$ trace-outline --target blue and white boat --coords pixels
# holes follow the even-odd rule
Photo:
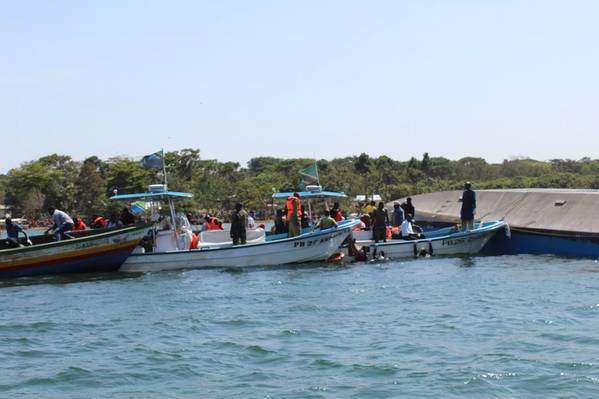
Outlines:
[[[437,229],[425,232],[425,238],[414,240],[393,239],[376,243],[371,240],[358,240],[357,245],[368,247],[371,258],[396,259],[423,256],[442,256],[471,255],[479,253],[492,237],[500,231],[504,231],[509,237],[510,231],[508,226],[504,221],[496,220],[477,223],[472,230],[464,231],[455,226]]]
[[[221,233],[221,240],[208,240],[207,234],[196,249],[191,249],[186,238],[192,231],[185,227],[184,215],[175,215],[173,200],[177,198],[192,198],[192,193],[169,192],[165,187],[152,186],[151,192],[135,194],[116,195],[110,198],[116,200],[149,200],[154,203],[167,201],[173,223],[166,229],[155,228],[152,250],[147,252],[137,251],[132,254],[119,270],[127,272],[144,272],[196,268],[243,268],[271,266],[325,260],[338,251],[340,246],[359,222],[352,220],[345,221],[335,228],[310,230],[292,238],[282,237],[267,241],[264,229],[254,229],[248,236],[248,243],[244,245],[233,245],[229,237]]]

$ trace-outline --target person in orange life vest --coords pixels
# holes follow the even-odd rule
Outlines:
[[[288,197],[287,202],[287,210],[288,232],[288,237],[292,237],[297,236],[301,234],[301,226],[302,208],[299,194],[296,191],[292,196]]]
[[[99,215],[94,215],[91,220],[92,220],[90,227],[94,229],[102,228],[106,227],[107,222],[106,219]]]
[[[213,217],[206,217],[207,226],[207,230],[223,230],[222,224],[219,224],[219,222],[217,218]]]
[[[74,219],[73,217],[74,223],[73,230],[76,231],[84,230],[87,229],[87,226],[81,218],[75,217]]]

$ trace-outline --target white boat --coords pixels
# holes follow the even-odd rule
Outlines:
[[[248,244],[233,246],[230,237],[216,231],[217,239],[208,239],[209,235],[203,236],[197,249],[190,249],[188,237],[191,233],[191,228],[183,229],[180,222],[184,217],[176,215],[174,211],[173,198],[189,198],[193,194],[173,192],[152,185],[150,193],[116,195],[110,198],[116,200],[131,200],[146,199],[168,201],[170,213],[171,228],[153,233],[153,252],[134,251],[119,270],[126,272],[147,272],[194,268],[241,268],[269,266],[325,260],[338,251],[340,246],[359,222],[355,220],[342,221],[337,227],[323,230],[318,229],[290,238],[283,238],[266,241],[264,231],[248,231]]]
[[[371,240],[361,240],[364,234],[373,234],[366,231],[354,232],[354,237],[358,246],[368,246],[369,257],[374,258],[396,259],[423,256],[437,256],[470,255],[479,253],[485,245],[498,231],[503,230],[509,236],[510,232],[507,224],[503,221],[485,221],[477,224],[474,229],[465,231],[460,230],[456,227],[449,227],[425,232],[425,238],[414,240],[392,239],[383,242],[375,243]]]
[[[349,235],[358,222],[354,221],[346,221],[336,228],[317,230],[294,237],[259,243],[233,246],[229,241],[220,245],[211,244],[197,249],[137,254],[132,254],[123,265],[120,270],[126,272],[142,272],[197,268],[242,268],[270,266],[317,261],[324,261],[339,250],[339,247]]]

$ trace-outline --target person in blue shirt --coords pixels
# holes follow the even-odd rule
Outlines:
[[[471,188],[471,182],[466,182],[464,186],[465,189],[462,195],[461,220],[461,226],[462,230],[472,230],[474,226],[474,217],[476,206],[476,197],[475,193]]]
[[[395,202],[393,206],[394,206],[394,209],[392,215],[392,226],[395,227],[400,227],[402,224],[405,218],[404,210],[403,210],[398,202]]]
[[[13,223],[11,218],[6,218],[5,223],[7,234],[7,243],[9,247],[14,248],[22,246],[19,240],[19,233],[22,233],[25,237],[26,241],[28,245],[32,245],[28,235],[20,225]]]

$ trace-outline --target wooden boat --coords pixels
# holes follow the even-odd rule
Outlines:
[[[469,255],[479,253],[491,238],[500,230],[505,230],[507,236],[510,232],[508,226],[503,220],[482,222],[476,225],[474,229],[466,231],[460,230],[456,227],[449,227],[425,232],[425,238],[416,240],[390,239],[384,242],[375,243],[371,240],[364,240],[364,234],[372,235],[370,231],[353,232],[358,247],[366,247],[370,258],[396,259],[423,256],[438,256]]]
[[[149,225],[136,225],[138,226],[125,227],[96,234],[91,231],[85,236],[73,239],[36,244],[32,246],[0,250],[0,277],[14,277],[53,274],[116,271],[139,243],[147,232]]]

